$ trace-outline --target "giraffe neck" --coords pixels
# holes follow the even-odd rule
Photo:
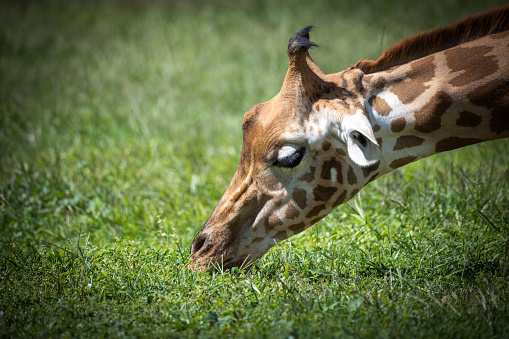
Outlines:
[[[376,139],[382,148],[381,175],[416,160],[442,152],[485,141],[509,137],[509,32],[502,32],[460,45],[384,71],[366,75],[363,80],[363,85],[368,91],[365,105]]]

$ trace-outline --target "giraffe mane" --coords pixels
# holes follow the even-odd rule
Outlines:
[[[469,16],[453,24],[441,27],[420,33],[405,39],[393,46],[386,49],[377,60],[360,60],[353,67],[360,69],[367,74],[385,70],[395,66],[401,65],[409,62],[482,37],[504,31],[509,30],[509,6],[502,6],[481,14]]]

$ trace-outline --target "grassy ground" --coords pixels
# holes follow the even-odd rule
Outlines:
[[[236,271],[210,275],[188,271],[185,266],[192,237],[211,213],[235,170],[241,145],[242,114],[254,104],[270,99],[279,89],[287,67],[286,46],[289,36],[309,23],[317,26],[311,37],[322,46],[311,53],[324,72],[336,72],[362,58],[376,58],[385,47],[410,34],[492,7],[497,2],[448,0],[439,2],[363,1],[319,2],[234,1],[151,3],[118,1],[112,2],[42,1],[0,2],[0,337],[11,337],[301,337],[503,337],[509,333],[509,141],[503,140],[442,154],[408,166],[370,184],[356,200],[340,208],[307,231],[280,244],[263,257],[249,274]]]

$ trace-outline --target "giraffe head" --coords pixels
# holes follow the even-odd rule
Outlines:
[[[227,189],[210,217],[194,238],[191,248],[192,267],[206,269],[215,264],[228,268],[248,264],[259,258],[278,242],[304,230],[323,218],[337,206],[351,198],[368,182],[375,177],[381,151],[374,136],[372,128],[363,110],[365,91],[362,84],[363,73],[357,69],[351,68],[335,74],[325,76],[309,56],[308,49],[317,45],[309,41],[309,26],[292,36],[288,44],[289,67],[280,92],[270,101],[256,105],[245,114],[242,127],[243,143],[238,167]]]

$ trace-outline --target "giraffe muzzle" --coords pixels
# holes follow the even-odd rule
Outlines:
[[[194,237],[190,250],[190,257],[191,263],[188,268],[211,271],[215,269],[217,270],[228,269],[237,266],[237,262],[234,247],[229,241],[225,241],[219,237],[217,233],[202,230]]]

